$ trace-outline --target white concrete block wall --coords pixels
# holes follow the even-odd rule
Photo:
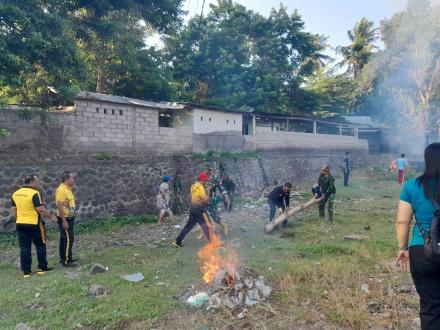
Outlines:
[[[152,108],[77,100],[76,113],[49,113],[49,123],[53,129],[59,129],[64,134],[52,136],[56,145],[61,145],[66,149],[88,150],[95,151],[142,151],[168,153],[192,152],[194,149],[193,134],[212,134],[216,132],[231,132],[241,136],[242,124],[242,115],[238,114],[199,109],[178,113],[174,123],[174,128],[159,127],[159,110]],[[268,128],[257,126],[255,139],[253,135],[243,136],[243,146],[239,147],[248,150],[254,149],[254,140],[258,149],[297,148],[315,148],[315,135],[310,133],[273,131]],[[0,121],[2,127],[10,128],[14,135],[1,142],[5,146],[13,140],[31,140],[38,137],[42,128],[39,118],[26,121],[18,118],[15,111],[0,111]],[[364,140],[359,140],[355,137],[325,134],[316,134],[316,148],[347,149],[355,149],[368,150],[368,142]],[[199,122],[201,115],[204,119],[202,126]],[[103,109],[107,109],[107,113],[103,114]]]
[[[210,133],[228,131],[242,132],[242,114],[199,109],[193,109],[193,125],[195,134],[206,134]]]
[[[263,127],[257,127],[256,132],[256,149],[263,149],[288,148],[315,148],[315,135],[312,133],[288,132],[269,131]],[[360,140],[358,141],[356,137],[351,136],[323,134],[316,134],[316,149],[351,149],[368,150],[368,141],[364,140]]]
[[[180,128],[175,128],[159,127],[159,134],[158,147],[160,152],[166,154],[189,152],[193,152],[193,146],[192,133],[187,130]]]

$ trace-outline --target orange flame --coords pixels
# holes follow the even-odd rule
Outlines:
[[[232,285],[233,280],[238,262],[238,258],[237,254],[233,248],[229,246],[225,246],[219,237],[215,234],[213,222],[208,225],[211,239],[198,253],[198,255],[201,260],[201,267],[200,269],[203,275],[203,280],[207,283],[212,283],[218,271],[222,269],[228,273],[229,277],[227,280],[227,285]]]

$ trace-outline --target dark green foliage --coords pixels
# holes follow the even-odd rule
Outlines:
[[[153,31],[169,33],[175,30],[180,24],[181,6],[182,0],[156,1],[142,1],[138,0],[116,1],[48,0],[44,1],[30,0],[5,0],[0,3],[0,98],[4,103],[43,106],[66,104],[72,104],[79,89],[120,94],[135,97],[156,100],[172,96],[165,72],[157,63],[161,62],[160,55],[153,50],[145,48],[145,38]],[[59,94],[51,95],[48,91],[47,86],[53,86]]]
[[[278,10],[272,9],[269,17],[265,17],[229,0],[220,0],[217,5],[211,5],[211,11],[206,18],[195,17],[176,35],[167,39],[166,46],[173,69],[173,75],[179,99],[200,103],[236,108],[244,106],[269,112],[286,112],[294,107],[290,95],[294,95],[303,81],[304,77],[311,74],[322,62],[326,57],[321,52],[325,47],[323,37],[304,32],[304,23],[297,11],[289,16],[285,7],[281,6]]]

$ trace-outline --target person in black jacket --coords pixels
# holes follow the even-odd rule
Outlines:
[[[289,205],[290,196],[290,192],[292,185],[290,182],[286,182],[284,185],[278,186],[271,191],[268,196],[268,202],[270,207],[270,211],[269,220],[270,222],[274,219],[276,210],[277,207],[282,209],[283,213]],[[283,226],[287,226],[287,220],[283,221]]]

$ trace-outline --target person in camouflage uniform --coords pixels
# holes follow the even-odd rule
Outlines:
[[[334,200],[336,189],[334,184],[335,180],[331,174],[328,165],[324,165],[321,169],[320,175],[318,179],[318,185],[322,192],[324,196],[320,203],[319,208],[319,216],[324,219],[325,215],[325,209],[326,203],[328,210],[328,217],[329,223],[333,223],[333,212]]]
[[[223,201],[228,199],[227,193],[226,189],[222,186],[221,181],[217,176],[213,175],[212,171],[209,167],[206,171],[206,173],[210,180],[206,185],[209,197],[209,204],[207,210],[212,220],[216,223],[221,227],[224,234],[227,235],[228,229],[226,225],[222,223],[221,218],[218,211],[219,204],[223,203]],[[226,203],[229,204],[228,200]]]
[[[230,213],[232,210],[234,197],[236,185],[234,181],[230,178],[228,174],[223,174],[221,177],[221,184],[224,188],[227,194],[227,200],[225,197],[223,201],[225,210],[229,211]]]

